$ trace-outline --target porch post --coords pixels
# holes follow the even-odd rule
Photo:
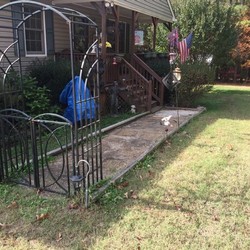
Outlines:
[[[158,22],[158,18],[152,17],[153,29],[154,27],[153,32],[153,49],[155,52],[156,42],[156,30]]]
[[[115,19],[115,52],[118,53],[119,53],[119,40],[120,34],[119,27],[120,11],[120,7],[118,6],[114,6],[113,8],[113,12]]]
[[[136,23],[138,19],[139,13],[134,11],[132,11],[132,20],[131,31],[132,31],[130,43],[130,53],[133,54],[135,53],[135,35]]]
[[[101,38],[102,46],[101,51],[101,55],[102,59],[106,60],[106,49],[107,33],[106,26],[107,20],[107,16],[105,6],[104,9],[101,13],[102,21],[102,28],[101,33],[102,31],[101,36],[102,34]]]
[[[101,16],[101,41],[102,45],[101,52],[101,57],[105,62],[106,56],[106,50],[107,32],[106,27],[107,17],[107,13],[106,8],[104,4],[104,2],[99,3],[93,2],[92,4],[98,11]]]

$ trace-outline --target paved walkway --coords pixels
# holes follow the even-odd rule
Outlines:
[[[104,178],[111,178],[111,182],[112,182],[119,178],[127,172],[148,154],[152,151],[171,135],[193,118],[205,110],[202,106],[196,109],[181,109],[177,110],[164,108],[160,110],[160,111],[143,116],[130,122],[125,125],[120,126],[112,130],[105,135],[102,141],[103,153],[103,158]],[[169,126],[162,124],[162,118],[171,116]]]

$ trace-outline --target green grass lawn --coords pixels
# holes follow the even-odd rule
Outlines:
[[[100,199],[87,210],[82,207],[71,209],[73,203],[77,202],[77,198],[69,199],[58,196],[40,196],[33,190],[4,184],[0,184],[0,249],[133,249],[250,249],[250,107],[250,87],[224,86],[217,86],[196,104],[207,107],[207,111],[197,117],[168,140],[119,182],[110,187]]]

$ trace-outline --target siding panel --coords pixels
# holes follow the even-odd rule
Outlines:
[[[59,16],[54,14],[54,30],[55,48],[55,52],[59,52],[63,50],[64,49],[69,48],[69,31],[68,26],[65,21],[60,17]]]
[[[155,17],[167,22],[172,22],[173,20],[173,15],[171,11],[171,9],[167,1],[168,0],[114,0],[115,4],[125,8],[133,10],[146,15]]]

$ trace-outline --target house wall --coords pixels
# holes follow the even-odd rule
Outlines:
[[[0,49],[1,51],[5,51],[8,46],[14,41],[12,25],[12,20],[1,19],[1,24],[0,26],[6,26],[10,27],[8,29],[0,27]],[[21,56],[20,58],[21,62],[21,66],[23,70],[23,73],[25,73],[32,62],[38,58],[36,57],[28,56],[30,57]],[[6,55],[8,58],[10,62],[14,62],[17,58],[14,47],[13,45],[6,53]],[[0,61],[0,66],[2,69],[0,73],[1,74],[3,70],[5,71],[9,65],[9,63],[5,56],[4,58],[3,56],[1,63]],[[10,12],[1,10],[1,16],[6,16],[11,17],[11,13]],[[19,69],[19,62],[17,62],[12,66],[17,70]],[[1,6],[9,2],[8,0],[2,0],[0,4],[0,6]],[[2,54],[3,53],[0,53],[0,58]],[[42,57],[38,57],[41,58],[45,58],[44,56]]]
[[[70,41],[69,38],[69,30],[68,25],[65,20],[64,20],[58,15],[54,13],[53,16],[54,22],[53,20],[54,26],[54,38],[55,52],[60,52],[65,49],[69,48]],[[8,26],[8,29],[0,28],[0,50],[5,51],[8,46],[14,41],[13,34],[12,24],[12,20],[1,19],[1,26]],[[26,72],[29,66],[34,60],[40,59],[45,59],[47,56],[30,56],[26,57],[25,55],[20,57],[23,71]],[[12,62],[17,59],[14,47],[11,47],[6,54],[9,60]],[[3,58],[0,64],[0,67],[5,71],[9,65],[8,59]],[[11,13],[6,11],[1,11],[1,16],[6,16],[11,17]],[[8,0],[1,0],[0,6],[1,6],[9,2]],[[19,67],[19,63],[15,63],[14,68],[17,70]],[[51,3],[51,1],[40,1],[47,4]],[[2,53],[0,53],[1,58]],[[1,75],[2,69],[0,73]]]
[[[0,27],[0,48],[1,52],[0,53],[0,58],[2,55],[2,51],[5,51],[8,46],[13,42],[13,38],[12,21],[10,20],[2,19],[1,22],[1,26],[10,27],[8,28],[4,28]],[[4,70],[9,66],[9,64],[5,57],[3,57],[0,63],[0,67]],[[15,58],[14,53],[14,49],[13,47],[8,50],[7,54],[6,54],[11,61]],[[2,14],[0,15],[11,17],[11,13],[10,13],[6,11],[0,13]],[[2,2],[1,0],[1,5],[8,3],[10,1],[4,0]]]
[[[54,15],[54,34],[55,48],[55,52],[60,52],[65,49],[68,49],[70,46],[69,34],[69,30],[68,26],[64,20],[59,16],[55,14]]]
[[[61,17],[54,13],[54,30],[55,48],[55,52],[60,52],[66,49],[66,50],[69,49],[70,45],[69,32],[69,27],[67,23]],[[95,22],[96,22],[98,26],[101,26],[101,19],[99,14],[95,13],[95,15],[89,10],[83,7],[74,5],[73,5],[69,7],[80,12],[89,17]],[[95,31],[93,28],[89,28],[89,39],[90,39],[89,43],[92,43],[94,38],[93,38]]]
[[[69,49],[70,45],[69,32],[69,27],[65,20],[55,13],[53,13],[54,22],[54,38],[55,52],[61,52],[62,50]],[[1,19],[1,25],[3,26],[7,26],[10,28],[8,29],[4,29],[0,28],[0,37],[1,39],[0,44],[0,48],[3,52],[13,41],[13,40],[12,20],[7,20]],[[31,62],[37,58],[38,57],[34,57],[30,56],[28,57],[21,57],[22,65],[26,68],[30,63]],[[12,60],[17,58],[16,57],[14,52],[14,48],[13,47],[9,50],[8,54],[8,58]],[[73,6],[74,8],[83,13],[85,13],[87,9],[81,8],[83,7],[76,8],[76,6]],[[8,0],[2,0],[0,4],[0,6],[5,4],[9,2]],[[11,16],[11,12],[6,12],[4,13],[1,11],[5,17],[6,15]],[[95,20],[96,18],[99,23],[101,22],[99,15],[95,15]],[[52,1],[47,0],[41,2],[48,4],[52,3],[50,2]],[[6,60],[3,60],[5,65],[7,63]],[[45,57],[39,56],[40,59]],[[94,14],[92,13],[87,13],[86,15],[90,14]],[[91,31],[90,33],[90,38],[91,36]]]

